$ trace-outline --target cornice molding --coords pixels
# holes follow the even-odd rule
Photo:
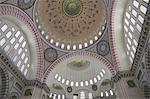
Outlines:
[[[117,73],[113,78],[112,76],[112,81],[114,81],[116,83],[122,79],[122,78],[133,77],[134,75],[132,71],[128,70],[124,71],[122,71]]]

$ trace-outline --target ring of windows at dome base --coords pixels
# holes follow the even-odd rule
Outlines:
[[[115,96],[115,94],[114,90],[110,89],[108,92],[108,90],[104,92],[102,90],[100,93],[100,97],[102,98],[107,97],[111,97]]]
[[[98,96],[96,97],[94,97],[93,93],[85,90],[81,90],[79,93],[73,94],[73,99],[75,99],[79,97],[79,99],[83,99],[81,98],[86,99],[95,99],[108,98],[115,98],[115,91],[113,89],[109,89],[111,90],[100,91]]]
[[[55,0],[53,3],[51,0],[47,1],[45,0],[41,2],[40,0],[37,0],[35,10],[35,21],[37,25],[37,27],[41,34],[44,40],[53,47],[65,51],[69,51],[80,50],[86,48],[95,44],[101,37],[106,27],[106,12],[105,1],[101,0],[94,0],[90,2],[89,0],[84,1],[82,0],[74,0],[70,2],[70,0]],[[90,4],[92,8],[87,7],[88,2]],[[42,6],[43,5],[46,7],[41,8]],[[43,16],[44,13],[44,18]]]
[[[56,60],[56,61],[49,65],[48,69],[47,70],[44,75],[44,82],[50,86],[54,83],[51,81],[57,81],[57,83],[58,83],[65,87],[66,86],[76,87],[77,89],[81,87],[83,87],[81,88],[87,87],[99,82],[100,84],[102,81],[102,79],[110,78],[114,71],[112,70],[114,69],[110,69],[112,65],[111,65],[109,61],[108,61],[103,57],[95,53],[85,52],[87,51],[83,51],[79,52],[76,52],[64,55],[64,56]],[[68,67],[68,63],[70,63],[74,62],[75,61],[77,63],[77,68],[70,68]],[[90,65],[91,66],[84,66],[86,65],[84,64],[89,65],[89,63],[87,64],[86,62],[90,62]],[[83,67],[85,67],[85,68],[81,70],[79,69]],[[85,74],[86,71],[87,73],[87,75],[83,75]],[[73,63],[74,65],[72,66],[76,66],[74,63]],[[94,63],[96,62],[97,64]],[[65,70],[66,72],[63,71]],[[62,67],[63,65],[63,69]],[[103,69],[105,70],[102,70]],[[95,72],[92,72],[93,71]],[[82,75],[84,76],[81,76]],[[78,77],[79,76],[81,77]]]
[[[69,86],[74,87],[72,86],[78,87],[82,87],[91,85],[96,84],[99,80],[100,82],[106,73],[104,69],[102,69],[100,73],[96,76],[88,81],[86,80],[87,81],[82,80],[84,81],[75,81],[77,82],[66,79],[60,75],[58,74],[56,74],[54,78],[59,82],[62,82],[60,83],[67,85],[65,86]]]
[[[50,98],[56,99],[57,96],[57,99],[62,99],[66,99],[64,94],[60,94],[50,93],[49,98]]]
[[[88,99],[93,99],[106,98],[104,97],[108,98],[111,97],[115,97],[115,91],[112,89],[104,91],[100,91],[99,96],[96,97],[98,98],[93,97],[93,94],[89,92],[88,91],[88,95],[87,97],[87,92],[86,92],[83,90],[78,94],[73,95],[76,97],[80,97],[80,99],[82,98],[86,99],[88,97]]]

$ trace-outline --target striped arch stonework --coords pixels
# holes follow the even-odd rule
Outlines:
[[[114,64],[112,65],[114,65],[117,72],[119,72],[120,66],[121,68],[119,61],[118,53],[116,48],[115,39],[114,26],[114,20],[115,16],[116,8],[117,1],[116,0],[112,0],[111,2],[112,8],[110,8],[111,10],[110,14],[111,13],[109,28],[110,27],[109,31],[111,32],[109,37],[110,41],[110,47],[112,51],[112,55],[114,58],[113,57]]]

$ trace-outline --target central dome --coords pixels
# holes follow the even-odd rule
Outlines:
[[[93,44],[99,39],[102,34],[102,33],[105,28],[106,19],[106,15],[105,4],[103,0],[55,0],[37,0],[36,7],[36,22],[41,33],[44,37],[51,45],[61,49],[70,50],[76,50],[85,48]]]

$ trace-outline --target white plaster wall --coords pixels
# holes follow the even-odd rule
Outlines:
[[[120,71],[127,70],[129,70],[131,67],[131,63],[128,62],[130,61],[128,61],[125,49],[124,36],[123,37],[124,30],[123,26],[124,22],[124,15],[128,1],[129,0],[116,0],[117,3],[115,9],[114,8],[115,12],[114,21],[113,19],[114,23],[114,24],[115,40],[116,46],[118,54],[118,57],[121,69],[120,67]]]

